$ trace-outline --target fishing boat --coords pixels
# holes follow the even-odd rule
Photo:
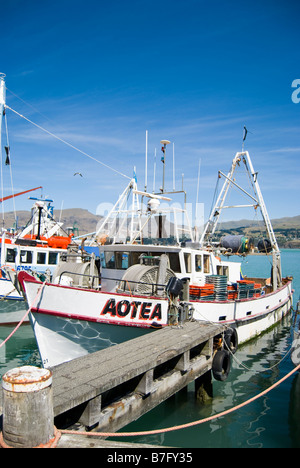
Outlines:
[[[84,274],[85,286],[77,272],[85,266],[72,262],[61,263],[57,269],[55,283],[37,281],[24,272],[19,272],[19,279],[31,309],[30,318],[44,366],[50,367],[82,355],[159,328],[177,324],[186,320],[206,321],[223,324],[228,327],[227,340],[233,352],[239,343],[243,343],[259,335],[279,321],[289,312],[292,302],[292,278],[282,278],[280,252],[258,183],[258,179],[247,150],[236,154],[214,207],[201,237],[197,239],[185,205],[182,209],[166,203],[171,201],[166,192],[152,194],[138,189],[136,178],[132,179],[112,209],[103,220],[93,238],[97,242],[101,264],[101,285],[93,262],[87,261]],[[244,236],[224,236],[218,241],[214,240],[221,210],[226,209],[225,202],[229,187],[238,186],[235,176],[236,167],[244,167],[251,183],[253,195],[239,187],[248,196],[255,211],[260,210],[264,223],[267,237],[254,246],[251,239]],[[273,262],[270,278],[241,278],[241,262],[231,261],[231,257],[251,255],[267,255]],[[173,238],[173,245],[162,241],[162,237]],[[129,209],[125,210],[128,199],[132,201]],[[158,231],[156,240],[152,229]],[[162,231],[169,229],[165,236]]]

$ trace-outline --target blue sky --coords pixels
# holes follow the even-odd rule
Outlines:
[[[206,218],[210,208],[219,169],[227,173],[234,154],[241,149],[244,124],[249,129],[245,147],[251,154],[270,216],[274,218],[299,215],[300,103],[292,102],[292,82],[300,77],[300,3],[289,0],[236,1],[168,0],[38,0],[6,0],[1,7],[1,44],[0,71],[6,74],[7,105],[86,153],[130,177],[135,166],[140,187],[144,189],[145,135],[148,130],[148,189],[152,191],[155,147],[157,151],[156,190],[162,182],[160,139],[167,139],[174,143],[176,176],[176,190],[181,188],[182,174],[190,203],[196,201],[198,164],[201,159],[199,201],[204,203]],[[84,208],[95,213],[100,202],[114,202],[127,183],[126,179],[49,136],[8,110],[7,115],[13,174],[14,190],[19,191],[42,185],[44,195],[54,198],[56,208]],[[172,150],[172,144],[167,148],[166,187],[173,189]],[[31,205],[26,196],[16,198],[16,209],[29,209]],[[8,168],[4,166],[5,178],[4,194],[11,192]],[[4,206],[7,211],[12,209],[11,201]],[[84,177],[73,176],[78,170]]]

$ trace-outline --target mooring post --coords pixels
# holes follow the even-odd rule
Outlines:
[[[52,375],[51,371],[31,366],[22,366],[24,367],[15,368],[7,372],[2,378],[3,406],[3,442],[10,447],[19,448],[31,448],[46,444],[54,437],[54,419],[53,406],[52,383]]]

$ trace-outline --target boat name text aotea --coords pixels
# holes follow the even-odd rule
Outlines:
[[[157,303],[153,306],[152,302],[143,302],[134,300],[134,301],[123,300],[116,302],[114,298],[110,298],[106,303],[101,312],[101,315],[109,314],[113,317],[123,318],[129,315],[131,319],[137,318],[143,320],[162,320],[162,315],[161,304]]]

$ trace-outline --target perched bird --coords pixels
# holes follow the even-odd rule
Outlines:
[[[79,175],[79,176],[83,177],[81,173],[79,172],[77,172],[72,175],[76,176],[74,175]]]

